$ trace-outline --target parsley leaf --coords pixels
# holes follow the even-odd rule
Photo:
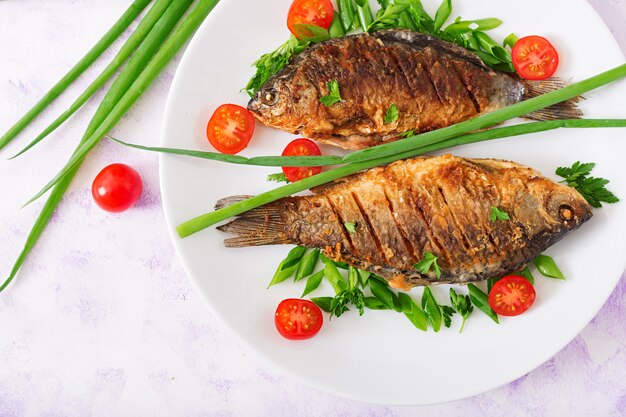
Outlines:
[[[463,329],[467,320],[473,311],[473,306],[470,299],[468,295],[463,296],[455,292],[455,290],[451,288],[450,291],[450,300],[453,308],[461,315],[462,319],[462,324],[459,333],[462,332]]]
[[[437,263],[438,257],[430,252],[424,252],[424,258],[414,265],[414,268],[419,272],[423,274],[428,274],[432,267],[434,269],[435,274],[438,280],[441,275],[441,269]]]
[[[385,124],[389,124],[399,119],[399,112],[397,107],[396,104],[392,104],[388,109],[385,115],[383,120]]]
[[[491,212],[490,219],[493,224],[497,220],[510,220],[509,214],[505,212],[505,211],[498,208],[499,207],[491,206]]]
[[[440,306],[444,323],[445,327],[449,328],[451,325],[451,319],[454,314],[455,314],[455,310],[451,307],[444,305]]]
[[[595,163],[582,163],[579,160],[570,167],[558,167],[555,173],[565,179],[561,182],[565,183],[569,186],[575,188],[586,200],[590,205],[596,208],[600,208],[603,203],[615,203],[620,200],[610,191],[605,187],[610,181],[603,178],[597,178],[589,176],[592,170],[595,166]]]
[[[415,135],[415,129],[411,129],[413,130],[410,130],[401,134],[400,136],[403,138],[407,138]]]
[[[340,93],[338,81],[335,79],[326,83],[330,94],[324,96],[319,99],[321,103],[328,107],[338,102],[343,101]]]
[[[344,225],[347,231],[352,234],[356,233],[356,224],[353,222],[345,222]]]
[[[290,182],[287,178],[284,173],[276,173],[272,174],[267,175],[267,181],[280,183],[281,182],[289,183]]]

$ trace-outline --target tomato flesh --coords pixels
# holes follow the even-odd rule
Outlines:
[[[278,331],[283,337],[292,340],[301,340],[310,338],[316,335],[321,329],[323,322],[323,316],[319,307],[309,300],[299,299],[284,299],[278,306],[275,315],[275,324]]]
[[[295,26],[303,24],[317,26],[326,29],[330,28],[334,15],[334,9],[330,0],[295,0],[292,4],[289,10],[287,20],[287,25],[291,33],[299,39],[313,36],[313,33],[305,27]]]
[[[505,316],[516,316],[521,314],[528,310],[534,303],[536,295],[535,290],[531,283],[523,277],[515,275],[509,275],[496,282],[493,287],[489,295],[488,301],[490,306],[497,314]]]
[[[215,149],[222,153],[229,154],[235,154],[241,151],[247,147],[254,132],[255,124],[252,114],[246,109],[240,106],[232,104],[223,104],[216,109],[208,123],[206,132],[208,140]]]
[[[551,77],[555,72],[559,63],[559,57],[557,52],[553,45],[545,38],[538,36],[530,36],[519,39],[512,48],[512,58],[514,66],[518,73],[522,78],[534,80],[542,80]]]
[[[281,156],[310,156],[321,155],[321,149],[312,141],[305,138],[301,138],[291,141],[284,150]],[[315,166],[313,167],[282,167],[282,171],[290,182],[295,182],[308,177],[319,174],[322,170],[321,166]]]
[[[141,177],[134,169],[127,165],[118,163],[110,165],[104,168],[95,178],[92,185],[92,195],[97,205],[105,211],[117,213],[124,211],[132,207],[138,200],[141,195],[143,187]]]

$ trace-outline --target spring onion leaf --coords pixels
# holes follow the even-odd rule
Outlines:
[[[413,300],[408,294],[401,292],[397,294],[404,314],[411,322],[415,327],[423,331],[427,331],[428,321],[424,312]]]
[[[47,106],[57,98],[109,47],[132,23],[152,0],[135,0],[120,18],[78,63],[53,86],[45,96],[41,99],[0,138],[0,150],[9,143],[42,112]]]
[[[289,183],[290,182],[287,178],[285,174],[281,172],[282,173],[278,173],[270,174],[267,177],[267,181],[280,183],[281,182]]]
[[[575,188],[586,200],[592,207],[599,208],[602,206],[602,202],[609,203],[615,203],[619,201],[617,197],[605,187],[609,182],[609,180],[589,176],[592,170],[595,166],[595,163],[582,163],[578,161],[570,167],[560,167],[556,169],[556,174],[564,178],[563,182],[569,186]]]
[[[389,124],[399,119],[399,112],[397,106],[393,103],[388,109],[385,115],[383,120],[385,124]]]
[[[381,301],[375,297],[371,296],[373,297],[364,297],[364,304],[366,308],[374,310],[390,310],[390,308],[385,304]]]
[[[341,275],[338,270],[334,262],[329,260],[325,262],[324,275],[328,280],[333,288],[336,294],[339,294],[344,291],[348,289],[346,283]]]
[[[384,284],[377,279],[372,279],[373,275],[369,281],[369,286],[373,296],[379,300],[390,309],[392,309],[398,312],[402,312],[402,308],[399,301],[398,297],[394,292],[389,289],[388,285]]]
[[[521,271],[520,271],[518,275],[523,277],[529,281],[533,286],[535,282],[533,275],[528,267],[526,267]]]
[[[329,92],[327,95],[321,97],[320,100],[324,105],[328,107],[338,102],[343,101],[340,93],[338,81],[335,79],[328,82],[327,85]]]
[[[295,31],[298,33],[298,37],[301,41],[316,42],[320,42],[328,40],[331,36],[327,30],[321,27],[313,25],[307,24],[294,24],[293,26]]]
[[[469,294],[470,299],[475,306],[484,313],[488,316],[495,322],[499,324],[499,320],[497,314],[490,308],[488,300],[488,296],[479,288],[473,284],[468,284]]]
[[[556,263],[552,257],[543,254],[536,257],[533,262],[541,274],[547,277],[559,279],[564,280],[566,279],[564,275],[558,267]]]
[[[192,35],[212,10],[219,0],[200,0],[196,7],[188,15],[147,65],[148,57],[136,64],[146,69],[143,74],[134,79],[132,86],[121,90],[129,92],[131,99],[126,101],[122,106],[117,107],[118,102],[110,99],[120,91],[111,92],[112,86],[93,117],[81,142],[86,143],[91,135],[95,134],[99,126],[105,122],[112,128],[142,94],[161,71]],[[5,282],[0,287],[0,291],[4,290],[16,276],[28,255],[35,245],[78,171],[89,150],[82,152],[80,156],[78,148],[72,158],[76,157],[72,165],[54,186],[35,223],[28,236],[25,244]],[[171,21],[175,25],[174,14],[160,16],[158,22],[138,48],[135,55],[139,54],[149,48],[148,44],[149,38],[155,30],[162,33],[163,38],[169,34]],[[118,79],[133,79],[135,73],[132,59],[120,73]],[[114,110],[117,112],[116,118],[108,118],[107,115]],[[108,128],[103,128],[101,132],[103,137]],[[179,9],[186,1],[175,6]]]
[[[430,271],[432,267],[438,280],[441,275],[441,270],[437,262],[438,257],[430,252],[424,252],[423,259],[414,265],[414,267],[418,272],[427,275]]]
[[[466,322],[469,317],[473,311],[473,306],[470,299],[469,295],[462,295],[457,293],[454,289],[450,288],[450,299],[452,307],[462,318],[462,324],[459,333],[462,332]]]
[[[13,159],[21,155],[44,139],[61,125],[86,103],[117,71],[124,63],[137,49],[173,0],[167,0],[165,1],[157,1],[141,21],[135,30],[124,44],[108,66],[101,73],[70,106],[70,107],[56,119],[25,147],[10,159]]]
[[[518,40],[519,38],[513,33],[511,33],[504,39],[503,43],[503,47],[509,46],[507,47],[513,48],[513,47]]]
[[[303,256],[299,264],[299,267],[295,276],[295,281],[298,281],[312,274],[318,262],[320,254],[320,249],[314,249]]]
[[[333,297],[313,297],[315,298],[311,298],[311,301],[317,305],[320,309],[326,312],[331,313],[332,311],[331,306],[331,302],[333,299]]]
[[[364,288],[368,283],[368,281],[371,275],[371,272],[365,270],[359,269],[358,268],[359,282],[360,282],[362,287]]]
[[[301,297],[304,297],[313,291],[318,288],[322,281],[324,276],[324,272],[325,271],[321,270],[316,273],[309,276],[306,282],[305,288]]]
[[[498,220],[502,221],[503,220],[510,220],[509,214],[505,212],[505,211],[494,206],[491,206],[490,222],[494,223]]]
[[[425,287],[423,292],[421,304],[425,314],[428,321],[433,328],[435,332],[439,332],[441,328],[442,321],[443,317],[441,308],[434,297],[429,287]]]
[[[451,15],[452,11],[452,7],[451,0],[443,0],[436,13],[434,21],[434,32],[438,32]]]

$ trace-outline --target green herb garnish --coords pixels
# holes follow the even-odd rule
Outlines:
[[[344,225],[347,231],[352,234],[356,233],[356,224],[353,222],[345,222]]]
[[[406,138],[410,137],[415,136],[415,131],[414,129],[403,133],[400,135],[402,138]]]
[[[473,311],[473,306],[470,299],[469,295],[461,295],[455,292],[455,290],[451,288],[450,291],[450,298],[451,304],[454,309],[462,318],[462,324],[459,333],[462,332],[463,329],[467,320]]]
[[[498,220],[510,220],[508,213],[503,210],[499,209],[498,207],[492,206],[491,205],[491,209],[490,220],[493,224],[494,223]]]
[[[441,275],[441,270],[437,262],[438,257],[430,252],[425,252],[423,259],[414,265],[414,267],[418,272],[427,275],[432,267],[438,280]]]
[[[320,97],[320,102],[328,107],[338,102],[343,101],[340,93],[338,81],[335,79],[327,82],[327,86],[330,94]]]
[[[495,322],[499,324],[499,320],[497,314],[490,308],[488,300],[488,296],[479,288],[473,284],[468,284],[469,295],[470,299],[475,306],[480,310],[491,318]]]
[[[570,167],[560,167],[556,169],[556,174],[564,178],[563,182],[569,186],[575,188],[586,200],[592,207],[599,208],[602,206],[602,202],[607,203],[615,203],[619,201],[617,197],[605,187],[610,181],[603,178],[597,178],[589,176],[592,170],[595,166],[595,163],[581,163],[579,160]]]
[[[536,257],[533,262],[541,274],[547,277],[565,280],[565,276],[558,267],[556,263],[552,257],[543,254]]]
[[[442,320],[442,310],[433,295],[429,287],[425,287],[423,293],[421,302],[426,318],[433,328],[434,331],[438,333],[441,328]]]
[[[285,174],[281,172],[282,173],[278,173],[270,174],[267,177],[267,181],[280,183],[281,182],[290,183]]]
[[[397,106],[393,103],[388,109],[383,119],[383,120],[385,124],[389,124],[399,119],[399,112]]]
[[[402,310],[403,314],[412,322],[415,327],[423,331],[427,331],[428,321],[426,315],[422,309],[418,306],[408,294],[401,292],[397,294]]]

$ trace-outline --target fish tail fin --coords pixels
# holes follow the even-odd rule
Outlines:
[[[582,117],[582,112],[577,105],[583,98],[581,95],[565,101],[530,113],[522,117],[529,119],[541,121],[563,119],[577,119]],[[550,78],[545,80],[524,80],[525,90],[524,99],[530,99],[544,94],[553,91],[560,89],[569,85],[568,82],[559,78]]]
[[[258,246],[278,244],[288,244],[295,243],[289,236],[287,232],[287,226],[285,222],[285,214],[288,209],[288,201],[279,200],[275,202],[259,207],[244,213],[232,221],[216,228],[220,231],[237,235],[236,237],[225,239],[223,244],[227,247],[239,247]],[[219,200],[216,205],[216,210],[241,201],[251,197],[249,196],[234,196]]]

